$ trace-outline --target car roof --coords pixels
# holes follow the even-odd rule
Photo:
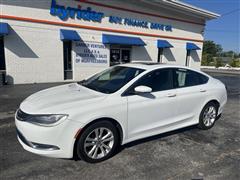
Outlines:
[[[196,69],[181,65],[169,64],[165,63],[151,62],[131,62],[133,63],[119,64],[118,66],[130,67],[134,68],[138,68],[143,69],[148,71],[149,69],[149,71],[154,70],[160,68],[177,68],[188,69],[193,71],[198,72],[207,76],[210,77],[209,75],[205,73],[200,70]]]
[[[170,68],[174,67],[181,68],[191,69],[185,66],[177,65],[163,63],[151,62],[133,62],[131,63],[121,64],[117,66],[122,66],[129,67],[138,68],[146,70],[151,70],[159,68],[170,67]]]

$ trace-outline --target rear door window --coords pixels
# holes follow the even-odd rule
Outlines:
[[[207,83],[208,81],[208,77],[204,75],[197,72],[185,69],[184,69],[178,68],[180,69],[175,69],[174,74],[174,86],[178,88],[187,87],[195,86]]]

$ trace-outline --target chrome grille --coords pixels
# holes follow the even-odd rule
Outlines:
[[[24,112],[20,109],[18,109],[16,114],[16,118],[21,121],[26,121],[30,116],[30,115]]]

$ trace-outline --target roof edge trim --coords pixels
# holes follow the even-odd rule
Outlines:
[[[165,3],[176,7],[180,9],[183,9],[187,11],[195,13],[200,14],[205,17],[209,19],[214,19],[219,17],[222,16],[218,14],[201,8],[199,8],[195,6],[191,5],[187,3],[182,2],[177,0],[161,0]]]

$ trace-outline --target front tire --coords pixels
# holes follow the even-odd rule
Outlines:
[[[201,129],[205,130],[209,129],[213,127],[215,122],[217,118],[218,110],[218,106],[213,102],[209,102],[209,103],[205,105],[201,112],[199,119],[199,123],[198,127]]]
[[[107,121],[101,121],[93,124],[86,128],[81,134],[79,139],[77,143],[77,153],[78,157],[87,162],[91,163],[95,163],[103,161],[109,158],[113,155],[115,151],[119,141],[119,137],[118,132],[116,128],[111,122]]]

